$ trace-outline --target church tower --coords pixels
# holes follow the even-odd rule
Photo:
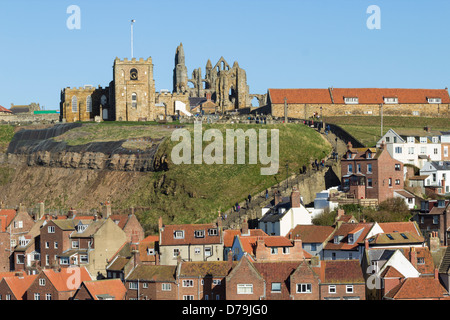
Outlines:
[[[185,64],[185,56],[183,47],[182,43],[176,48],[175,61],[175,67],[173,73],[173,93],[183,93],[188,90],[188,83],[187,68]]]

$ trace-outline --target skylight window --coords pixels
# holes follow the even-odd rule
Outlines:
[[[404,239],[408,239],[408,237],[403,233],[401,233],[401,235]]]
[[[387,236],[390,240],[394,240],[394,239],[391,234],[387,234]]]

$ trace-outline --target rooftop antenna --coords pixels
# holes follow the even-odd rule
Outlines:
[[[134,56],[133,51],[133,25],[135,22],[135,21],[133,18],[131,21],[131,58],[135,57]]]

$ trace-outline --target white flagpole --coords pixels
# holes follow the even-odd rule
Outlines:
[[[134,56],[133,51],[133,24],[135,21],[133,18],[131,21],[131,58],[135,57]]]

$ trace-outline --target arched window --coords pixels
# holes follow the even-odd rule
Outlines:
[[[86,112],[92,112],[92,99],[90,95],[86,98]]]
[[[136,93],[132,93],[132,108],[136,109],[137,107],[137,95]]]
[[[77,102],[77,97],[75,96],[73,96],[71,102],[72,108],[72,112],[77,112],[78,103]]]

